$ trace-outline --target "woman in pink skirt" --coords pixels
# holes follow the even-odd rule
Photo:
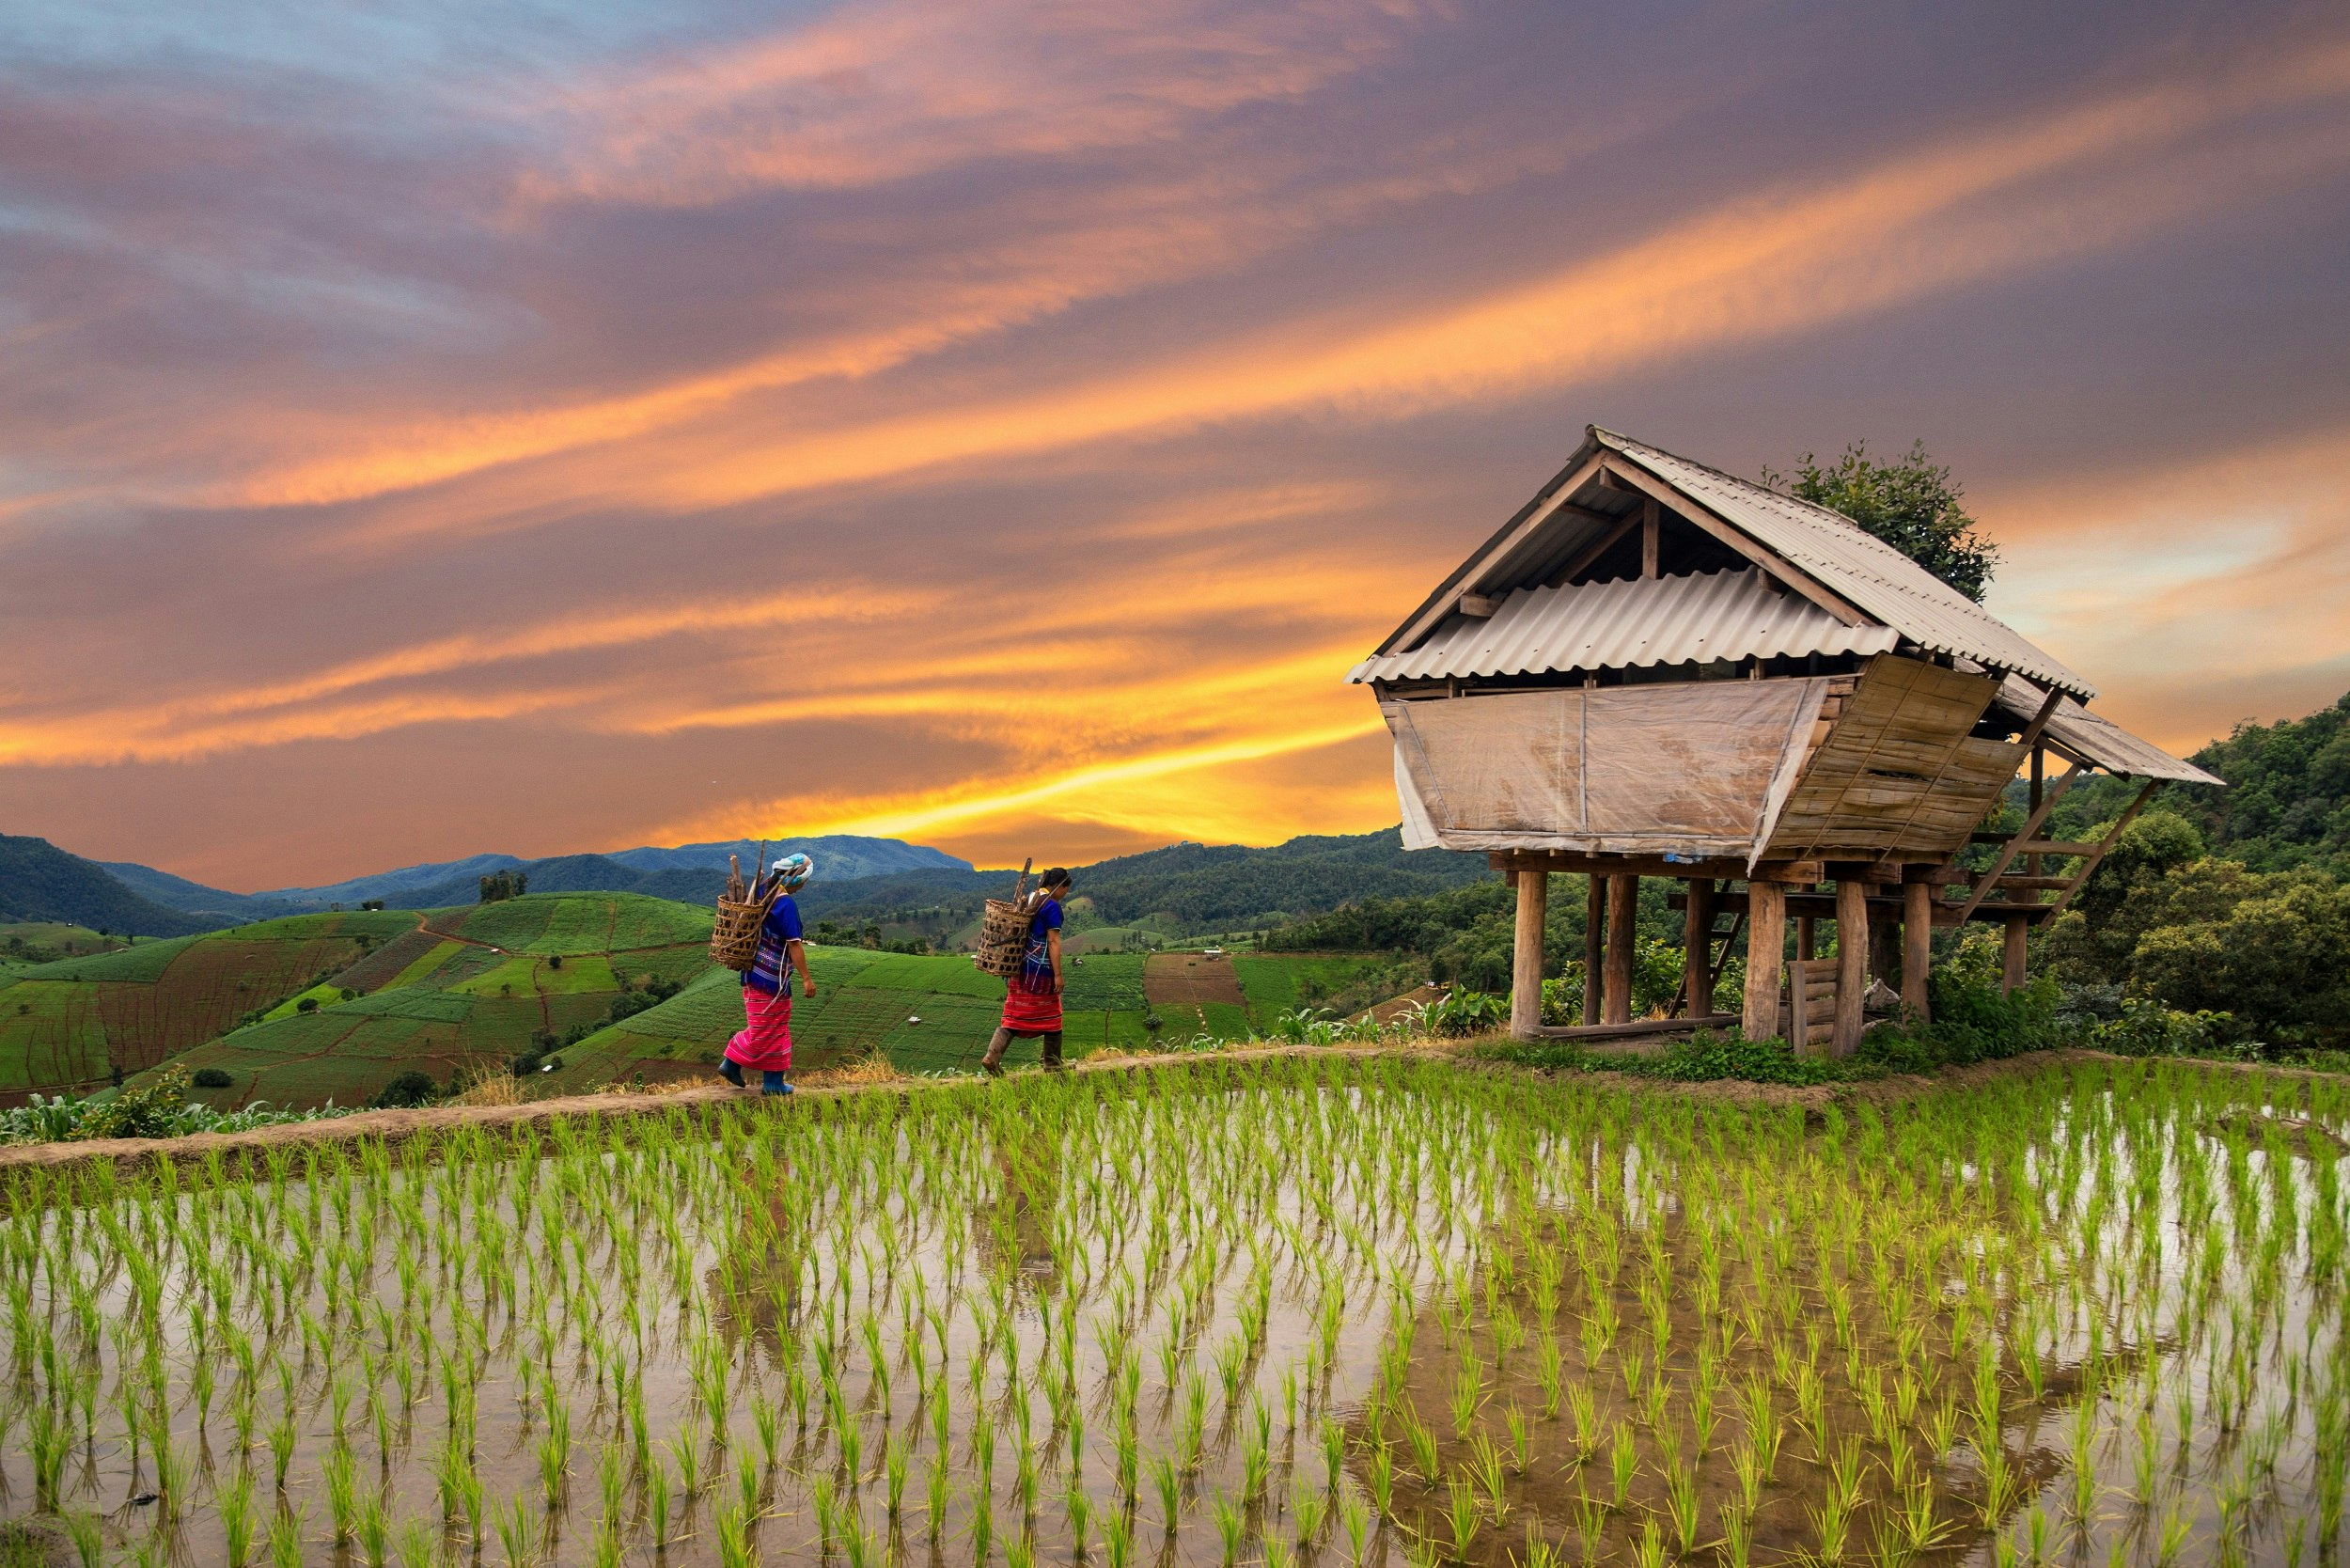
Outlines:
[[[1073,886],[1071,875],[1064,868],[1047,870],[1027,904],[1029,929],[1020,971],[1010,980],[1000,1023],[979,1064],[984,1073],[998,1075],[1006,1050],[1013,1038],[1039,1038],[1042,1066],[1055,1072],[1062,1068],[1063,980],[1060,935],[1063,919],[1061,902]]]
[[[791,1043],[789,1027],[791,1008],[791,973],[796,972],[801,988],[811,999],[817,991],[807,962],[800,917],[791,895],[813,872],[811,857],[796,853],[775,861],[771,874],[783,885],[762,925],[751,969],[740,973],[747,1024],[726,1046],[718,1073],[736,1087],[747,1087],[744,1071],[760,1071],[764,1094],[789,1094],[792,1090],[785,1076],[791,1065]]]

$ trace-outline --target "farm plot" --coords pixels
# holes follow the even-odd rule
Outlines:
[[[86,1090],[106,1085],[114,1070],[140,1073],[222,1033],[251,1013],[268,1011],[361,959],[379,942],[388,946],[413,924],[413,917],[396,913],[356,912],[287,917],[214,933],[137,945],[103,954],[60,960],[0,982],[0,1092],[18,1099],[29,1091]]]
[[[1218,1003],[1245,1009],[1246,1001],[1230,957],[1210,957],[1200,953],[1151,954],[1144,960],[1143,983],[1150,1005]]]
[[[2336,1173],[2350,1110],[2345,1086],[2145,1063],[2056,1066],[1881,1112],[1677,1099],[1398,1058],[1191,1063],[1152,1077],[1027,1075],[998,1086],[556,1125],[543,1136],[460,1125],[404,1146],[323,1144],[245,1184],[220,1171],[29,1173],[0,1220],[1,1352],[17,1373],[0,1386],[0,1487],[142,1560],[214,1562],[969,1563],[1242,1564],[1903,1561],[2321,1562],[2340,1560],[2350,1428],[2350,1205]]]

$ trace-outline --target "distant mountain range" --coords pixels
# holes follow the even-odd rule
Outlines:
[[[700,904],[713,900],[725,884],[728,855],[739,855],[747,872],[760,845],[744,840],[528,859],[498,853],[415,866],[316,886],[242,894],[208,886],[135,863],[92,863],[35,839],[0,839],[0,919],[57,919],[139,934],[176,934],[378,900],[394,908],[431,908],[477,902],[480,877],[501,870],[522,874],[531,892],[636,892]],[[1487,876],[1485,856],[1437,851],[1406,853],[1393,828],[1360,836],[1306,836],[1268,849],[1183,843],[1074,869],[1080,890],[1112,924],[1165,915],[1194,930],[1230,929],[1323,912],[1361,897],[1426,894]],[[798,900],[808,918],[868,919],[916,907],[975,917],[984,899],[1008,891],[1015,872],[983,870],[938,850],[883,839],[828,836],[767,843],[769,858],[795,849],[812,855],[820,874]]]
[[[521,873],[535,892],[629,891],[699,902],[713,899],[725,883],[730,855],[739,855],[746,875],[757,862],[760,842],[744,839],[528,859],[504,853],[480,854],[451,861],[420,864],[324,885],[242,894],[208,886],[135,863],[94,863],[147,901],[219,924],[236,923],[382,900],[390,907],[431,908],[477,902],[480,877],[499,871]],[[809,854],[827,881],[849,880],[912,870],[972,871],[971,862],[932,848],[884,839],[836,835],[766,841],[769,859],[794,851]]]

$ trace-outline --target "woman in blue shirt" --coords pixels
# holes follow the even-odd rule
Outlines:
[[[811,857],[795,852],[774,862],[773,874],[781,885],[762,925],[751,969],[740,973],[747,1026],[732,1037],[723,1053],[719,1074],[737,1087],[746,1087],[745,1070],[760,1071],[764,1094],[787,1094],[792,1091],[785,1077],[791,1066],[791,1042],[789,1027],[791,1006],[790,973],[795,971],[805,994],[812,998],[816,990],[806,958],[801,919],[791,894],[813,874]]]

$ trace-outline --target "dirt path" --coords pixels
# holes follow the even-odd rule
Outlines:
[[[232,1161],[249,1160],[274,1150],[377,1138],[394,1146],[462,1126],[541,1128],[559,1119],[625,1118],[664,1114],[675,1106],[754,1114],[775,1104],[761,1096],[715,1084],[651,1094],[591,1093],[496,1106],[441,1106],[361,1112],[330,1121],[290,1123],[236,1134],[198,1134],[164,1139],[103,1139],[0,1146],[0,1185],[15,1172],[111,1163],[127,1172],[163,1157],[183,1167],[201,1167],[216,1152]],[[1072,1065],[1076,1074],[1140,1074],[1180,1069],[1208,1060],[1258,1060],[1302,1055],[1456,1058],[1463,1069],[1705,1102],[1803,1106],[1816,1112],[1834,1103],[1898,1104],[1931,1093],[1979,1087],[2008,1077],[2088,1063],[2111,1064],[2134,1059],[2086,1050],[2054,1050],[1943,1071],[1932,1076],[1900,1075],[1851,1083],[1798,1087],[1731,1080],[1677,1083],[1610,1072],[1556,1074],[1496,1060],[1459,1058],[1482,1039],[1438,1043],[1320,1046],[1278,1044],[1233,1048],[1208,1056],[1181,1051],[1093,1056]],[[806,1082],[785,1105],[878,1093],[905,1098],[911,1090],[988,1093],[990,1080],[855,1079]],[[2198,1064],[2231,1069],[2238,1064],[2212,1062]]]

